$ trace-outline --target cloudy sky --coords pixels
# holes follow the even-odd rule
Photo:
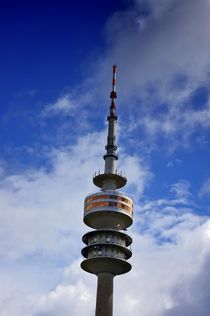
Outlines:
[[[136,0],[68,1],[55,1],[13,1],[2,4],[0,13],[1,35],[0,67],[1,71],[0,120],[0,316],[65,316],[94,315],[95,303],[96,278],[80,270],[82,234],[90,229],[82,223],[84,197],[89,193],[97,191],[91,182],[94,171],[103,170],[103,156],[106,137],[106,116],[108,111],[111,86],[111,65],[118,64],[117,103],[119,120],[118,129],[119,160],[118,167],[128,177],[128,184],[124,189],[135,201],[134,224],[129,230],[133,240],[132,272],[115,278],[114,315],[153,316],[208,316],[210,307],[210,205],[209,133],[210,129],[210,0]]]

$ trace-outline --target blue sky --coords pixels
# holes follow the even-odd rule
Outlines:
[[[96,283],[96,278],[80,270],[82,240],[80,236],[89,229],[82,222],[83,202],[86,195],[98,190],[91,184],[93,172],[103,168],[103,157],[106,138],[106,123],[111,85],[111,65],[118,64],[117,81],[118,138],[119,168],[129,178],[125,190],[135,201],[134,224],[130,229],[133,240],[132,272],[115,280],[114,310],[116,315],[153,316],[192,316],[209,315],[209,285],[210,231],[209,209],[210,195],[209,149],[210,111],[209,91],[210,83],[210,4],[208,0],[131,0],[67,2],[59,1],[6,3],[2,6],[0,14],[2,48],[0,54],[1,83],[0,108],[0,213],[1,221],[0,244],[0,316],[42,316],[67,315],[94,314]],[[121,306],[122,295],[125,302]]]

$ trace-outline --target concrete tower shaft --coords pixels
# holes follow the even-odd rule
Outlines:
[[[132,254],[129,248],[132,242],[131,237],[120,230],[126,230],[132,223],[133,219],[133,200],[123,193],[116,190],[126,185],[127,179],[116,171],[116,162],[118,158],[116,153],[117,149],[116,140],[116,130],[117,118],[115,101],[117,97],[116,90],[116,65],[113,66],[112,90],[110,95],[111,103],[109,110],[109,114],[107,118],[108,124],[108,128],[107,143],[105,147],[106,152],[103,158],[105,162],[104,173],[95,174],[93,178],[93,183],[101,189],[101,191],[89,195],[85,198],[84,207],[84,223],[95,230],[90,231],[83,236],[83,241],[86,245],[82,250],[82,254],[84,258],[81,264],[82,269],[90,273],[97,275],[98,279],[96,307],[96,316],[112,316],[113,310],[113,280],[114,276],[130,272],[131,266],[128,261]]]
[[[106,273],[100,273],[98,276],[97,288],[96,307],[96,316],[100,315],[101,316],[112,316],[113,308],[113,281],[114,275],[111,273],[104,272]],[[102,308],[106,305],[106,309]]]

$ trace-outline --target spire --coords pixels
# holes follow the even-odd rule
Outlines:
[[[107,117],[108,123],[108,129],[107,144],[105,147],[106,151],[107,151],[105,155],[104,156],[105,164],[105,168],[104,172],[106,173],[110,173],[115,174],[116,172],[116,161],[118,158],[116,152],[117,148],[116,143],[116,127],[117,119],[116,108],[115,99],[117,98],[116,89],[116,70],[117,66],[113,64],[113,73],[112,86],[112,90],[110,94],[111,101],[110,110],[109,116]]]
[[[117,173],[116,165],[116,161],[118,157],[116,153],[117,149],[116,140],[116,130],[117,120],[116,105],[115,101],[117,97],[116,88],[116,74],[117,66],[113,64],[112,71],[113,69],[112,76],[112,90],[110,94],[111,103],[109,110],[109,114],[107,118],[108,124],[108,128],[107,143],[105,147],[106,151],[105,155],[103,157],[105,161],[104,173],[102,174],[95,175],[93,179],[94,184],[103,189],[109,190],[108,189],[112,190],[123,187],[126,183],[126,178],[121,175]]]

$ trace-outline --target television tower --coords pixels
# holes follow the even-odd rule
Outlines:
[[[116,165],[116,161],[118,157],[116,153],[117,148],[116,143],[116,127],[117,119],[115,99],[117,98],[116,89],[116,64],[113,68],[112,90],[110,95],[111,101],[109,114],[107,118],[108,124],[108,130],[107,145],[105,146],[106,152],[104,156],[105,164],[104,173],[95,174],[93,178],[93,183],[102,190],[98,192],[87,196],[84,203],[84,223],[91,228],[95,229],[85,234],[82,239],[86,245],[82,250],[82,254],[85,258],[80,265],[82,269],[90,273],[97,275],[98,280],[97,287],[96,309],[95,316],[113,316],[113,280],[114,276],[126,273],[131,270],[131,264],[126,260],[131,257],[132,253],[128,247],[132,242],[131,237],[124,232],[132,223],[133,203],[131,199],[125,194],[116,190],[126,186],[127,179],[122,174],[117,172]]]

